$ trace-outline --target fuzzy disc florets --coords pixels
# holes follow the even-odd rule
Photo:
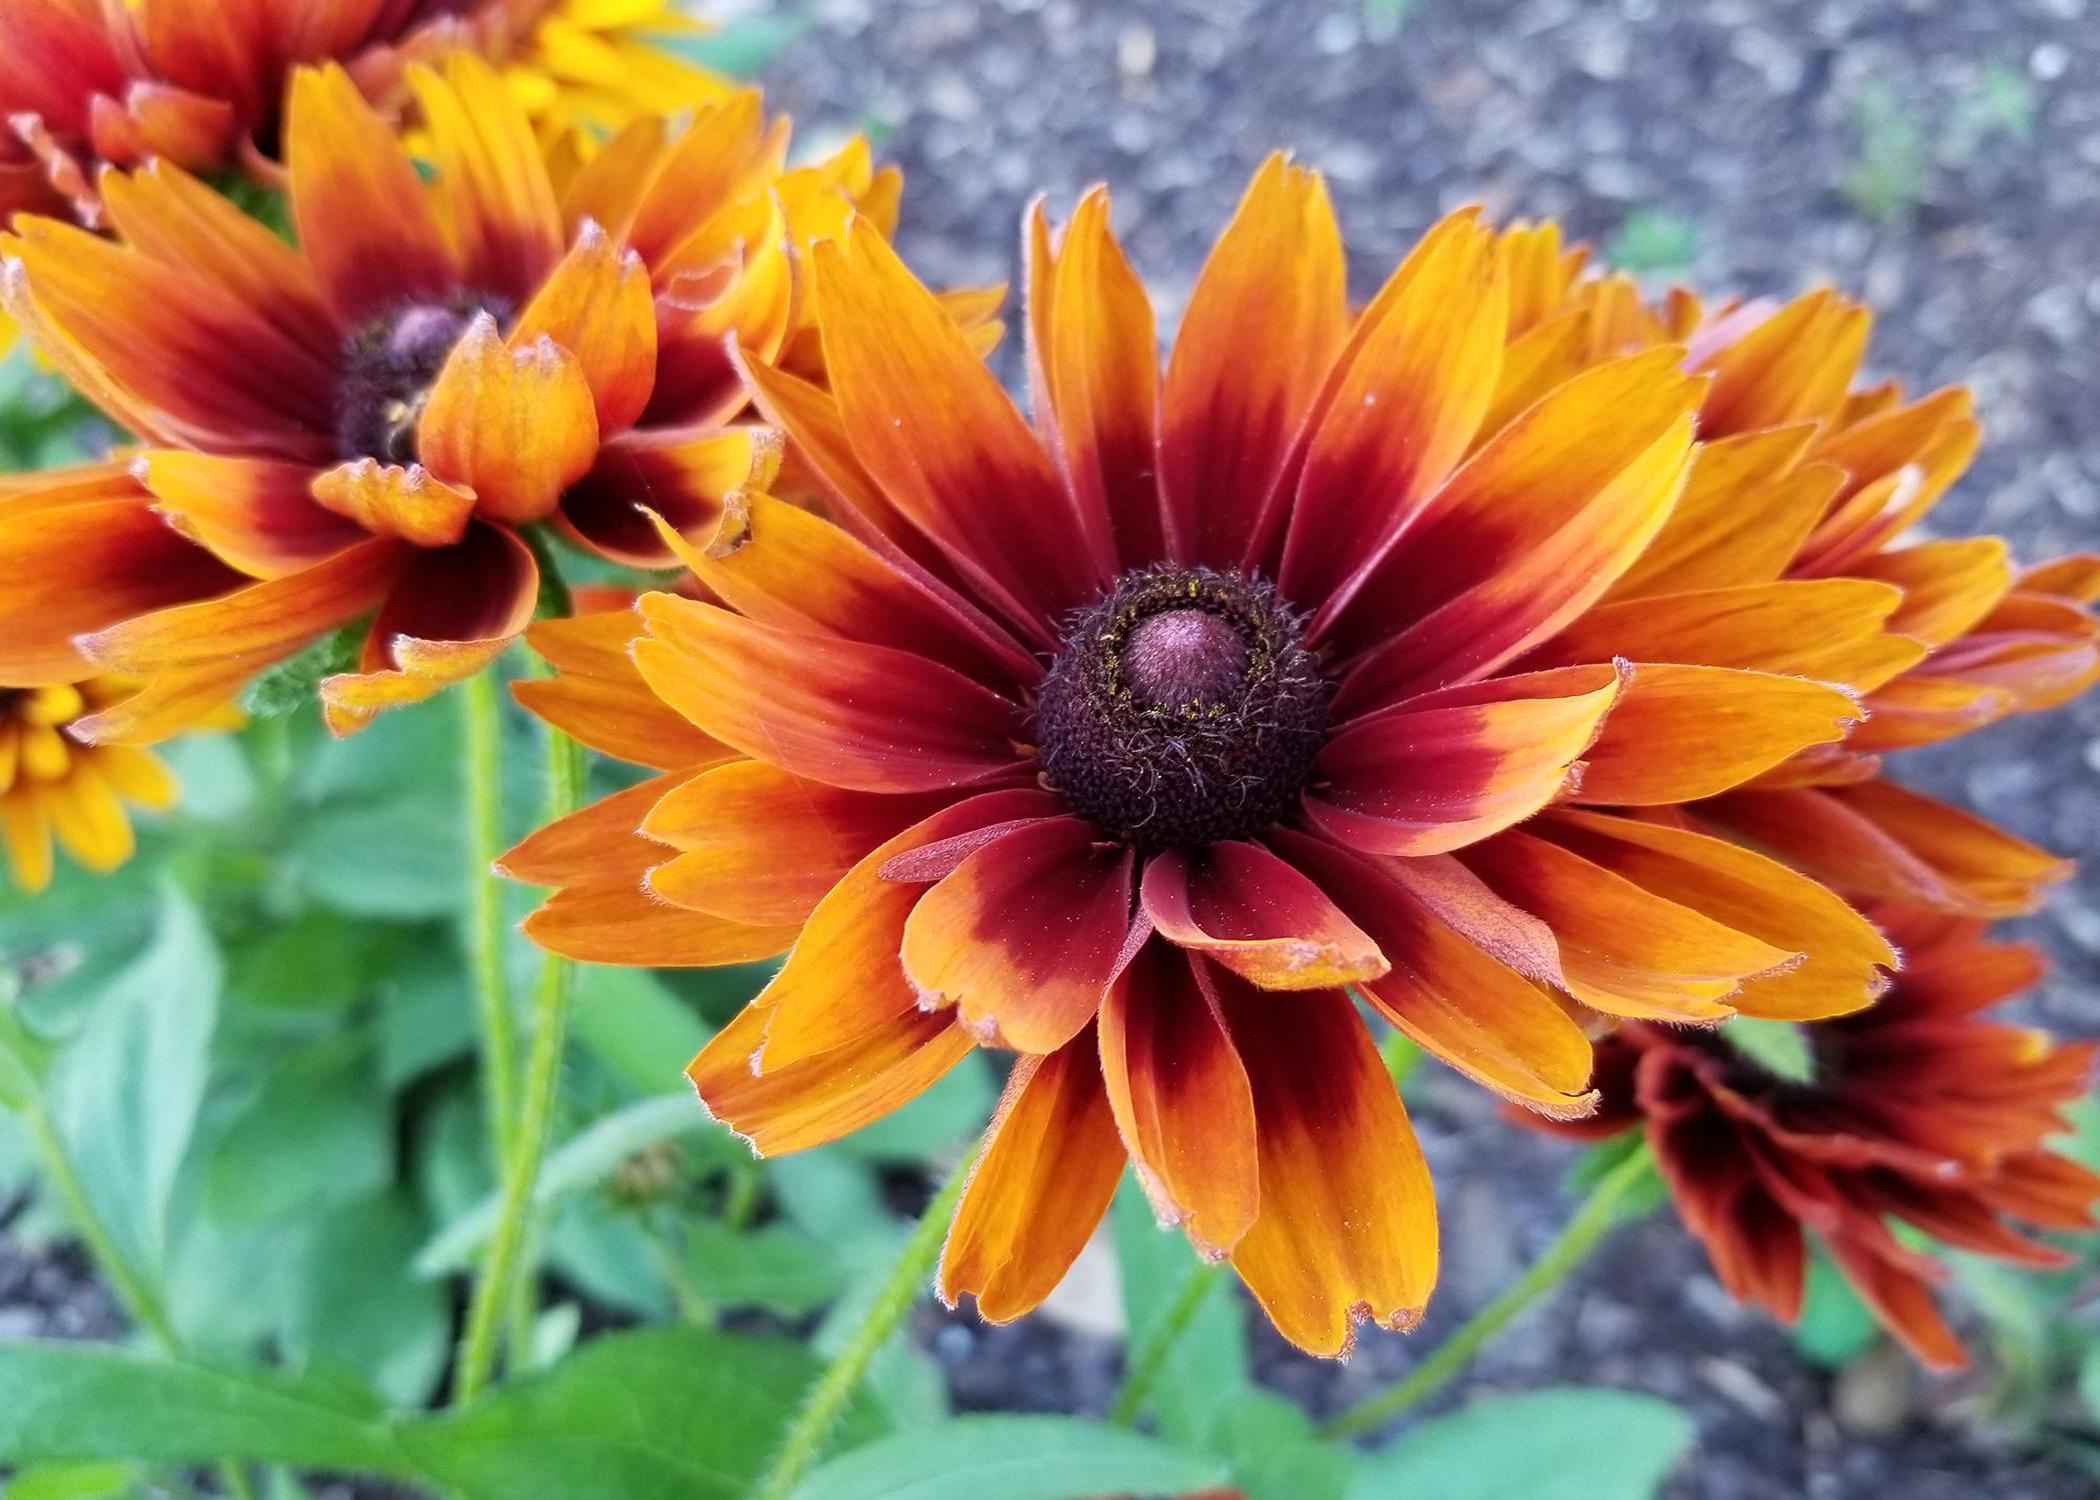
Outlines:
[[[1044,779],[1079,814],[1147,850],[1192,846],[1251,833],[1287,814],[1303,791],[1326,731],[1330,688],[1303,642],[1303,621],[1264,579],[1204,568],[1157,567],[1124,574],[1102,600],[1076,615],[1041,686],[1036,715],[1038,758]]]
[[[463,293],[439,303],[411,303],[374,320],[351,335],[344,343],[337,395],[337,438],[342,458],[372,458],[390,465],[416,461],[416,427],[424,402],[450,354],[478,315],[486,311],[501,321],[509,315],[506,301]]]

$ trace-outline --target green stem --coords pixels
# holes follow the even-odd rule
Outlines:
[[[860,1385],[869,1366],[925,1288],[937,1260],[949,1224],[978,1154],[973,1148],[928,1205],[893,1266],[846,1343],[810,1389],[789,1427],[771,1466],[754,1493],[755,1500],[786,1500],[807,1470],[819,1458],[833,1428]]]
[[[40,1098],[31,1098],[21,1112],[37,1152],[43,1180],[54,1189],[73,1228],[94,1264],[134,1322],[148,1333],[170,1356],[181,1354],[179,1338],[162,1301],[122,1255],[92,1203]],[[255,1493],[244,1469],[230,1461],[217,1466],[221,1482],[237,1500],[255,1500]]]
[[[502,720],[500,675],[492,669],[475,674],[461,689],[467,780],[468,825],[469,951],[482,1044],[483,1086],[493,1169],[500,1180],[510,1165],[517,1118],[517,1042],[506,960],[507,935],[500,884],[491,867],[503,851],[501,751]]]
[[[1513,1285],[1487,1304],[1398,1383],[1338,1415],[1322,1426],[1321,1435],[1331,1438],[1352,1436],[1379,1427],[1408,1411],[1460,1374],[1499,1330],[1573,1271],[1622,1218],[1627,1196],[1647,1181],[1654,1170],[1653,1157],[1644,1147],[1633,1152],[1598,1180],[1559,1235]]]
[[[485,1388],[494,1373],[498,1336],[523,1272],[534,1189],[551,1133],[566,1043],[572,992],[573,964],[550,952],[544,958],[530,1016],[530,1045],[519,1115],[504,1173],[499,1215],[469,1307],[454,1399],[465,1403]],[[549,821],[568,815],[581,803],[584,763],[577,743],[550,727],[548,741]]]
[[[1127,1427],[1133,1424],[1173,1351],[1222,1276],[1223,1263],[1205,1261],[1186,1278],[1176,1298],[1157,1327],[1133,1359],[1123,1387],[1108,1418],[1112,1425]]]

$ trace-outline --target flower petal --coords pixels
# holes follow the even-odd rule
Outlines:
[[[659,697],[707,732],[758,759],[826,784],[876,792],[908,792],[969,785],[1014,772],[1021,765],[1011,739],[1020,727],[1018,707],[939,663],[896,649],[864,645],[829,635],[769,627],[719,608],[656,593],[640,602],[652,635],[634,646],[635,662]]]
[[[556,677],[519,680],[512,685],[513,696],[530,711],[593,749],[622,760],[666,770],[711,766],[735,758],[736,752],[695,727],[649,688],[630,658],[630,646],[647,631],[637,610],[624,609],[536,623],[526,634],[530,645],[560,671]]]
[[[606,885],[638,887],[649,868],[663,861],[668,851],[654,839],[639,832],[655,806],[691,780],[693,772],[677,771],[650,778],[541,827],[494,862],[496,870],[508,878],[539,886]]]
[[[1161,390],[1159,473],[1170,553],[1175,561],[1236,567],[1248,564],[1295,434],[1346,333],[1345,266],[1340,236],[1322,178],[1276,154],[1265,160],[1200,273],[1178,331]]]
[[[328,64],[294,72],[286,108],[285,147],[290,199],[300,242],[331,306],[344,326],[353,326],[403,302],[420,299],[440,302],[457,287],[457,269],[423,184],[398,137],[380,120],[342,68]]]
[[[878,846],[937,811],[946,794],[891,796],[827,787],[757,761],[736,761],[707,771],[654,803],[640,827],[650,838],[683,851],[675,858],[650,872],[650,889],[673,903],[758,925],[801,922],[852,867]]]
[[[671,905],[649,894],[637,880],[618,884],[584,884],[557,891],[523,923],[522,931],[543,948],[578,962],[657,967],[710,967],[758,961],[779,955],[797,940],[795,926],[750,926]]]
[[[1202,954],[1266,990],[1297,990],[1335,987],[1373,978],[1388,970],[1388,959],[1312,880],[1268,849],[1243,841],[1218,841],[1197,850],[1169,850],[1152,857],[1145,866],[1141,888],[1142,910],[1167,942]]]
[[[524,111],[495,70],[468,51],[458,49],[447,58],[443,76],[426,67],[410,67],[406,77],[420,107],[436,174],[431,197],[438,221],[453,246],[465,286],[511,298],[513,306],[536,288],[561,256],[563,225],[543,154]]]
[[[314,477],[308,465],[163,450],[140,456],[133,470],[175,528],[249,576],[267,579],[298,572],[367,539],[366,530],[315,502],[310,490]]]
[[[920,898],[905,925],[900,953],[905,973],[924,1007],[954,1006],[962,1024],[979,1036],[1027,1053],[1051,1053],[1080,1033],[1099,1010],[1129,934],[1133,876],[1131,851],[1102,841],[1090,823],[1062,816],[1019,827],[974,853]]]
[[[1059,1283],[1106,1212],[1124,1165],[1124,1151],[1111,1115],[1092,1038],[1083,1033],[1047,1057],[1023,1056],[1015,1065],[946,1239],[939,1272],[938,1293],[951,1307],[963,1293],[975,1294],[979,1315],[993,1324],[1008,1322],[1034,1309]]]
[[[351,523],[357,533],[398,538],[424,548],[446,547],[460,542],[478,502],[474,492],[442,483],[419,463],[403,467],[365,458],[336,466],[310,479],[311,499],[334,519]]]
[[[1622,688],[1612,667],[1584,667],[1506,678],[1420,697],[1345,725],[1321,751],[1304,805],[1309,820],[1338,841],[1366,852],[1417,857],[1451,851],[1529,817],[1561,796]]]
[[[1785,952],[1809,955],[1803,963],[1748,980],[1730,1002],[1741,1013],[1770,1019],[1813,1020],[1856,1011],[1871,1003],[1887,986],[1886,974],[1897,966],[1896,952],[1873,926],[1823,886],[1762,855],[1699,831],[1595,813],[1558,809],[1530,830],[1666,899]]]
[[[1645,806],[1689,802],[1738,787],[1809,747],[1839,743],[1864,713],[1854,695],[1840,688],[1800,678],[1726,667],[1637,663],[1587,757],[1574,800],[1603,806]]]
[[[1091,596],[1106,579],[1101,562],[1069,543],[1076,513],[1041,445],[951,319],[872,230],[861,227],[840,242],[819,243],[813,257],[817,307],[832,384],[857,457],[896,509],[985,592],[988,601],[1040,637],[1048,621]]]
[[[1345,992],[1310,992],[1282,1001],[1221,976],[1220,997],[1231,1038],[1247,1069],[1254,1102],[1260,1162],[1260,1212],[1232,1255],[1233,1265],[1284,1337],[1308,1353],[1341,1358],[1353,1345],[1356,1325],[1365,1318],[1401,1332],[1420,1322],[1438,1271],[1436,1214],[1429,1174],[1391,1077]]]
[[[1982,622],[2013,586],[2013,574],[2006,543],[1999,537],[1973,537],[1930,541],[1899,549],[1883,551],[1850,564],[1848,572],[1889,583],[1902,590],[1903,602],[1890,627],[1934,647],[1944,646]]]
[[[1108,992],[1099,1023],[1100,1062],[1117,1125],[1141,1185],[1162,1224],[1182,1227],[1202,1254],[1216,1259],[1228,1255],[1253,1223],[1259,1209],[1259,1164],[1253,1099],[1246,1071],[1228,1035],[1214,990],[1204,983],[1200,964],[1163,943],[1147,943]]]
[[[713,538],[730,521],[729,502],[746,486],[765,487],[777,475],[781,458],[778,439],[768,430],[749,426],[725,428],[653,428],[623,432],[602,443],[590,471],[563,493],[558,517],[564,529],[589,549],[630,566],[657,570],[678,565],[680,558],[661,533],[654,515],[681,537]]]
[[[592,392],[600,433],[609,435],[630,428],[647,406],[655,381],[657,338],[655,309],[648,272],[638,253],[618,247],[595,222],[586,222],[570,250],[519,315],[511,336],[514,343],[526,344],[544,335],[574,355]]]
[[[539,596],[539,571],[531,549],[509,529],[476,524],[452,547],[417,549],[397,579],[371,625],[358,672],[332,675],[319,684],[324,716],[333,733],[344,736],[366,726],[382,709],[421,701],[491,665],[531,621]]]
[[[588,473],[596,456],[599,434],[591,389],[575,356],[543,335],[508,347],[498,335],[492,316],[479,313],[449,356],[429,394],[417,430],[418,451],[426,467],[447,483],[473,491],[482,517],[523,525],[544,518],[556,508],[564,488]]]
[[[1713,439],[1709,433],[1694,455],[1683,495],[1645,552],[1626,571],[1604,597],[1617,600],[1774,582],[1785,574],[1844,483],[1844,471],[1831,465],[1800,463],[1815,430],[1803,424]]]

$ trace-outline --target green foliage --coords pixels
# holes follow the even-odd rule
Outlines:
[[[1815,1061],[1806,1028],[1796,1023],[1736,1015],[1721,1025],[1718,1033],[1722,1040],[1764,1071],[1786,1081],[1802,1084],[1812,1082],[1815,1076]]]
[[[705,33],[667,38],[665,44],[692,62],[717,73],[736,78],[751,79],[765,70],[808,29],[808,20],[790,7],[782,7],[780,13],[759,13],[739,17]]]
[[[1179,1494],[1215,1485],[1225,1478],[1221,1462],[1124,1431],[1064,1417],[981,1416],[959,1418],[929,1429],[899,1434],[861,1447],[813,1471],[793,1492],[794,1500],[988,1500],[1082,1500],[1108,1494]]]
[[[1378,1500],[1405,1495],[1437,1496],[1437,1500],[1498,1500],[1518,1494],[1529,1500],[1651,1500],[1692,1444],[1693,1426],[1685,1415],[1656,1398],[1621,1391],[1567,1388],[1479,1399],[1454,1415],[1426,1421],[1362,1463],[1350,1500]]]
[[[1924,194],[1930,161],[1925,128],[1914,109],[1887,83],[1876,79],[1862,91],[1853,116],[1859,140],[1857,156],[1840,186],[1844,197],[1859,214],[1878,224],[1891,224],[1907,216]]]
[[[1679,272],[1691,267],[1699,253],[1699,235],[1696,223],[1683,216],[1661,208],[1639,208],[1629,215],[1608,244],[1604,258],[1611,265],[1628,272]]]
[[[1797,1347],[1812,1362],[1826,1369],[1835,1369],[1853,1361],[1879,1341],[1880,1329],[1872,1313],[1847,1283],[1826,1254],[1819,1250],[1810,1261],[1801,1316],[1792,1334]]]
[[[1388,39],[1398,33],[1405,22],[1414,11],[1417,0],[1362,0],[1367,33],[1375,40]]]

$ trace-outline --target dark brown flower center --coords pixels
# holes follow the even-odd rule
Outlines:
[[[447,359],[477,315],[488,311],[501,322],[509,315],[507,303],[462,292],[443,303],[411,303],[365,325],[345,340],[337,392],[337,437],[342,458],[373,458],[388,464],[407,464],[417,460],[416,429],[424,404]]]
[[[1041,686],[1036,713],[1038,760],[1044,779],[1075,812],[1145,849],[1183,847],[1243,836],[1286,816],[1305,787],[1326,730],[1330,688],[1303,640],[1302,619],[1278,598],[1272,584],[1241,573],[1158,566],[1125,574],[1099,602],[1076,615]]]

